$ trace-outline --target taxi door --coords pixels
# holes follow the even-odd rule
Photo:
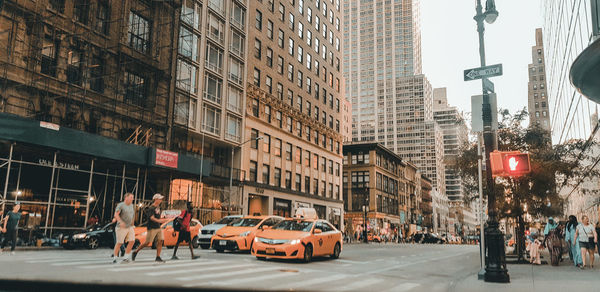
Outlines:
[[[164,241],[164,246],[173,246],[175,245],[177,240],[178,232],[175,232],[175,236],[173,236],[174,230],[173,225],[173,221],[170,221],[162,226],[163,237]]]
[[[323,245],[324,250],[324,254],[332,254],[335,244],[337,241],[337,232],[331,225],[326,222],[322,222],[323,232],[325,236],[325,241]]]
[[[314,248],[313,249],[313,256],[320,256],[325,254],[329,251],[326,250],[327,238],[327,234],[324,229],[324,227],[322,221],[317,221],[313,230],[314,240],[313,243]],[[323,232],[319,234],[314,234],[314,230],[319,229]]]

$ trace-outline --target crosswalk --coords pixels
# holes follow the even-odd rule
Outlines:
[[[421,284],[400,279],[371,274],[367,277],[363,277],[363,273],[350,272],[337,268],[339,265],[385,264],[380,261],[367,263],[348,259],[317,261],[311,264],[293,263],[278,261],[260,261],[248,256],[242,255],[220,258],[201,257],[197,260],[185,259],[163,263],[155,263],[152,252],[139,256],[136,262],[127,264],[113,264],[109,256],[99,256],[98,253],[87,255],[82,253],[75,257],[71,257],[58,254],[54,256],[41,258],[33,256],[22,256],[19,261],[32,265],[44,265],[51,269],[62,269],[76,277],[80,273],[84,274],[92,272],[97,277],[107,278],[126,277],[134,278],[139,281],[150,279],[157,281],[162,278],[166,283],[184,287],[203,287],[248,289],[253,286],[257,289],[276,290],[337,291],[360,291],[371,290],[404,292],[405,291],[417,291]]]

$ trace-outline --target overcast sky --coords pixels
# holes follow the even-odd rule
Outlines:
[[[470,95],[481,94],[481,82],[475,81],[465,82],[463,78],[463,70],[480,66],[478,50],[478,36],[473,18],[475,14],[475,0],[421,0],[421,14],[423,58],[423,72],[430,81],[433,87],[447,87],[449,104],[459,107],[464,113],[471,112]],[[495,85],[498,101],[498,108],[506,108],[513,111],[527,107],[527,96],[528,66],[531,62],[531,48],[535,43],[535,28],[542,26],[542,19],[539,0],[495,0],[499,16],[495,23],[485,25],[486,65],[503,64],[503,76],[491,78]]]

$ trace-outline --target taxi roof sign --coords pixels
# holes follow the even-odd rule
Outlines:
[[[299,208],[296,210],[295,217],[295,218],[304,219],[318,219],[318,216],[316,210],[313,208]]]

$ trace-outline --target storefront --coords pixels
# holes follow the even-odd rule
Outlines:
[[[291,217],[291,201],[277,198],[274,198],[274,201],[273,210],[272,214],[275,215],[287,218]]]
[[[269,206],[269,201],[268,197],[263,196],[254,194],[249,194],[248,201],[248,210],[245,214],[256,216],[264,215],[270,213],[268,212]]]

